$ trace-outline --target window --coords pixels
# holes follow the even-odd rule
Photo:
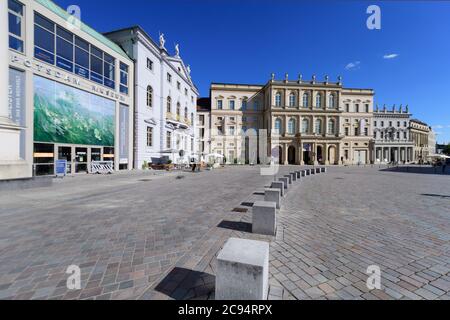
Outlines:
[[[307,119],[303,119],[302,122],[302,133],[304,134],[309,133],[310,129],[309,131],[309,120]]]
[[[366,127],[364,130],[364,132],[365,136],[369,136],[369,129]]]
[[[243,99],[242,102],[242,110],[245,110],[243,111],[247,110],[248,102],[248,100],[247,99]]]
[[[177,82],[177,89],[180,90],[181,90],[181,84],[178,80]]]
[[[400,139],[400,132],[397,132],[397,139]]]
[[[404,125],[405,128],[408,127],[408,124],[405,120]]]
[[[34,52],[35,58],[36,58],[50,64],[55,65],[55,24],[48,20],[38,14],[35,14],[34,44],[35,44]]]
[[[202,125],[202,127],[205,123],[205,116],[203,115],[199,115],[199,125]]]
[[[332,93],[329,97],[329,103],[328,107],[331,109],[335,109],[335,97]]]
[[[153,128],[151,127],[147,127],[147,147],[152,147],[153,145]]]
[[[194,117],[194,113],[191,113],[191,125],[194,125],[195,120]]]
[[[404,135],[404,139],[407,140],[408,139],[407,132],[403,132],[405,133],[402,135]]]
[[[389,121],[389,127],[392,127],[393,126],[393,122],[391,121]]]
[[[346,112],[349,113],[350,111],[350,104],[346,104]]]
[[[167,131],[166,138],[166,147],[167,149],[171,149],[172,147],[172,133],[169,131]]]
[[[171,98],[169,95],[167,98],[167,104],[166,109],[167,113],[171,113],[171,105],[172,103]]]
[[[345,136],[349,136],[349,129],[347,126],[345,129]]]
[[[177,103],[177,107],[176,111],[177,117],[180,117],[181,115],[181,106],[179,102]]]
[[[129,90],[128,89],[128,66],[125,64],[121,62],[120,63],[120,92],[128,95]]]
[[[319,135],[322,133],[322,121],[321,119],[317,119],[315,123],[315,133]]]
[[[151,61],[148,57],[147,60],[147,67],[149,70],[153,70],[153,61]]]
[[[290,135],[294,135],[295,133],[296,127],[296,123],[295,119],[290,119],[288,125],[288,132]]]
[[[333,135],[335,134],[335,121],[333,120],[329,120],[328,125],[328,134]]]
[[[384,132],[381,132],[380,137],[381,135],[381,139],[384,139]]]
[[[229,129],[229,134],[232,136],[236,135],[235,134],[235,127],[234,126],[230,126]]]
[[[188,96],[188,90],[189,89],[185,88],[185,96]]]
[[[401,122],[399,120],[397,123],[397,127],[401,127]]]
[[[289,106],[291,107],[295,107],[296,105],[296,95],[293,93],[291,93],[289,99]]]
[[[23,5],[18,2],[14,0],[8,0],[8,13],[9,35],[9,48],[20,52],[24,52],[24,26],[23,22],[24,14]]]
[[[309,94],[307,93],[306,92],[303,96],[303,107],[307,108],[308,106],[309,108]]]
[[[359,129],[360,128],[356,127],[354,129],[354,136],[358,136],[359,134]]]
[[[276,119],[275,124],[275,133],[277,134],[281,134],[282,130],[282,120],[280,119]]]
[[[319,94],[317,94],[316,99],[316,108],[321,108],[322,106],[322,96],[319,92]]]
[[[147,89],[147,106],[151,108],[153,107],[153,88],[150,86],[148,86]]]
[[[189,118],[188,109],[186,106],[184,110],[184,115],[186,120]]]
[[[365,109],[366,114],[367,113],[371,112],[370,111],[370,106],[371,105],[367,104],[365,106],[366,111]]]
[[[384,121],[381,121],[381,127],[384,127]]]
[[[217,127],[218,133],[218,135],[222,136],[223,134],[223,126],[219,126]]]
[[[167,80],[170,84],[172,81],[172,75],[169,73],[167,73]]]
[[[377,127],[377,121],[374,122],[374,127]]]
[[[230,100],[229,103],[229,109],[231,110],[235,110],[235,100]]]
[[[278,92],[276,95],[275,100],[275,106],[277,107],[281,107],[282,103],[282,97],[281,93]]]
[[[223,108],[223,100],[218,100],[217,103],[217,108],[218,110],[222,110]]]
[[[356,104],[355,107],[355,112],[358,113],[360,112],[360,108],[359,104]]]

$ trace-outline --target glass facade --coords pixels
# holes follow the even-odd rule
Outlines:
[[[14,50],[21,52],[24,52],[24,6],[20,2],[13,0],[8,0],[8,15],[9,37],[9,47]]]
[[[35,58],[58,67],[72,73],[115,90],[116,85],[115,76],[115,59],[111,56],[96,47],[81,39],[65,29],[49,20],[37,13],[34,13],[34,42],[35,40],[34,54]]]

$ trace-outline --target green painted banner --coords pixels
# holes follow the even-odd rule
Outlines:
[[[114,146],[115,118],[115,102],[111,100],[53,81],[35,75],[34,80],[34,141],[41,142],[105,146]]]

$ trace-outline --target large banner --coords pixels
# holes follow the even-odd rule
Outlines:
[[[38,76],[34,76],[34,141],[43,142],[105,146],[114,146],[115,118],[115,102],[111,100],[53,81]]]

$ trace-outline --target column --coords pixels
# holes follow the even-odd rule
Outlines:
[[[329,153],[328,155],[329,149],[328,151],[329,145],[327,144],[325,144],[325,148],[324,152],[325,158],[325,165],[329,165],[330,164],[329,161]]]
[[[288,165],[289,164],[288,159],[288,144],[284,144],[284,165]]]
[[[299,156],[300,162],[299,160],[300,165],[304,165],[303,151],[304,145],[302,141],[299,146]]]

